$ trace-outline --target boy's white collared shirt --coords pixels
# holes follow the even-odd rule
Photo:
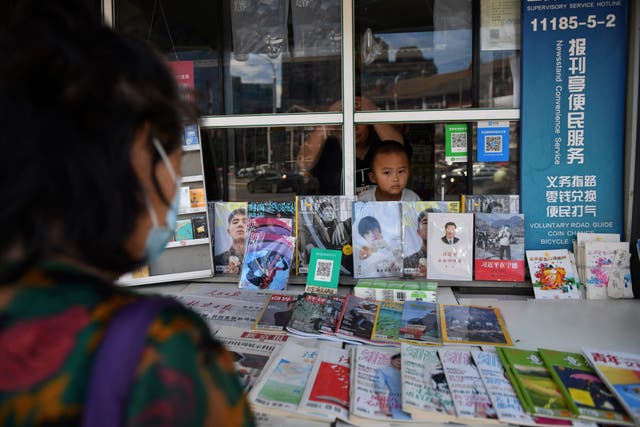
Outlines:
[[[361,193],[357,197],[358,201],[377,201],[375,196],[376,186],[372,184],[369,189]],[[402,192],[402,196],[400,200],[403,201],[420,201],[419,196],[413,191],[405,187]]]

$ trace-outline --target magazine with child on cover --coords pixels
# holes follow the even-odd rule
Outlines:
[[[400,202],[384,202],[366,201],[353,203],[353,231],[354,267],[354,278],[396,277],[400,277],[402,273],[402,241],[401,208]]]

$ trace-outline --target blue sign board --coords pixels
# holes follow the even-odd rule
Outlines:
[[[521,200],[522,211],[525,215],[525,249],[571,248],[572,238],[579,232],[622,233],[623,218],[624,128],[627,40],[627,1],[524,0],[522,4]]]

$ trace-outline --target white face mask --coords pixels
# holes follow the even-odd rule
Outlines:
[[[159,224],[158,217],[150,202],[148,197],[145,197],[145,201],[152,223],[152,227],[147,238],[145,246],[145,258],[149,264],[156,260],[164,250],[174,231],[176,224],[179,207],[179,194],[180,180],[174,170],[164,149],[157,139],[154,137],[153,142],[156,149],[160,155],[172,179],[174,180],[176,188],[175,195],[167,212],[166,216],[165,225]]]

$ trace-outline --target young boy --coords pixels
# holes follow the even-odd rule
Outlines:
[[[372,157],[371,170],[369,176],[372,182],[377,185],[361,193],[358,197],[358,201],[416,201],[420,200],[419,196],[411,190],[406,188],[409,176],[409,157],[405,146],[399,142],[388,140],[382,142],[375,147]]]

